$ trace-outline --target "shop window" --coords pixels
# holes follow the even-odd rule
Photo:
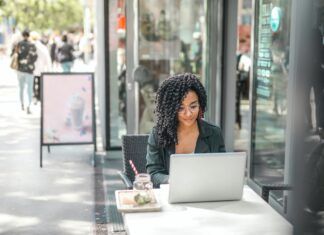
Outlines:
[[[287,91],[289,67],[289,59],[290,5],[290,0],[260,0],[257,4],[255,31],[255,49],[253,59],[253,86],[252,123],[251,154],[252,158],[251,173],[253,180],[259,184],[270,183],[284,183],[286,133],[287,101]],[[282,192],[278,192],[277,197],[278,201],[282,203]]]

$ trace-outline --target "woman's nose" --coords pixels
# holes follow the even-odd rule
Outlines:
[[[191,116],[192,114],[191,110],[188,108],[186,108],[185,111],[185,115],[187,116]]]

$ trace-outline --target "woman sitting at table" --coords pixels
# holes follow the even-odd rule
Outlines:
[[[147,154],[146,158],[147,162],[146,168],[148,173],[151,175],[154,187],[159,187],[159,185],[168,183],[169,175],[170,155],[175,153],[179,154],[200,153],[225,152],[225,147],[223,137],[220,128],[207,122],[202,119],[203,115],[206,110],[207,100],[206,92],[203,86],[196,76],[192,74],[187,73],[173,76],[164,81],[157,92],[156,99],[156,106],[155,111],[157,120],[155,126],[152,130],[148,140]]]

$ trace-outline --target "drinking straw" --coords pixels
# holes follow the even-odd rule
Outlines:
[[[129,162],[133,171],[135,175],[138,175],[138,172],[132,160],[129,160]]]

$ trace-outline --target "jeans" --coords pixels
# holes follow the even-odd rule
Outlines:
[[[65,62],[61,63],[61,65],[64,73],[65,72],[69,73],[70,72],[73,65],[73,62]]]
[[[24,105],[24,92],[25,86],[27,83],[27,88],[28,102],[29,100],[28,107],[31,104],[33,95],[33,84],[34,78],[32,74],[27,73],[18,71],[17,74],[19,85],[19,92],[20,100],[23,107]]]

